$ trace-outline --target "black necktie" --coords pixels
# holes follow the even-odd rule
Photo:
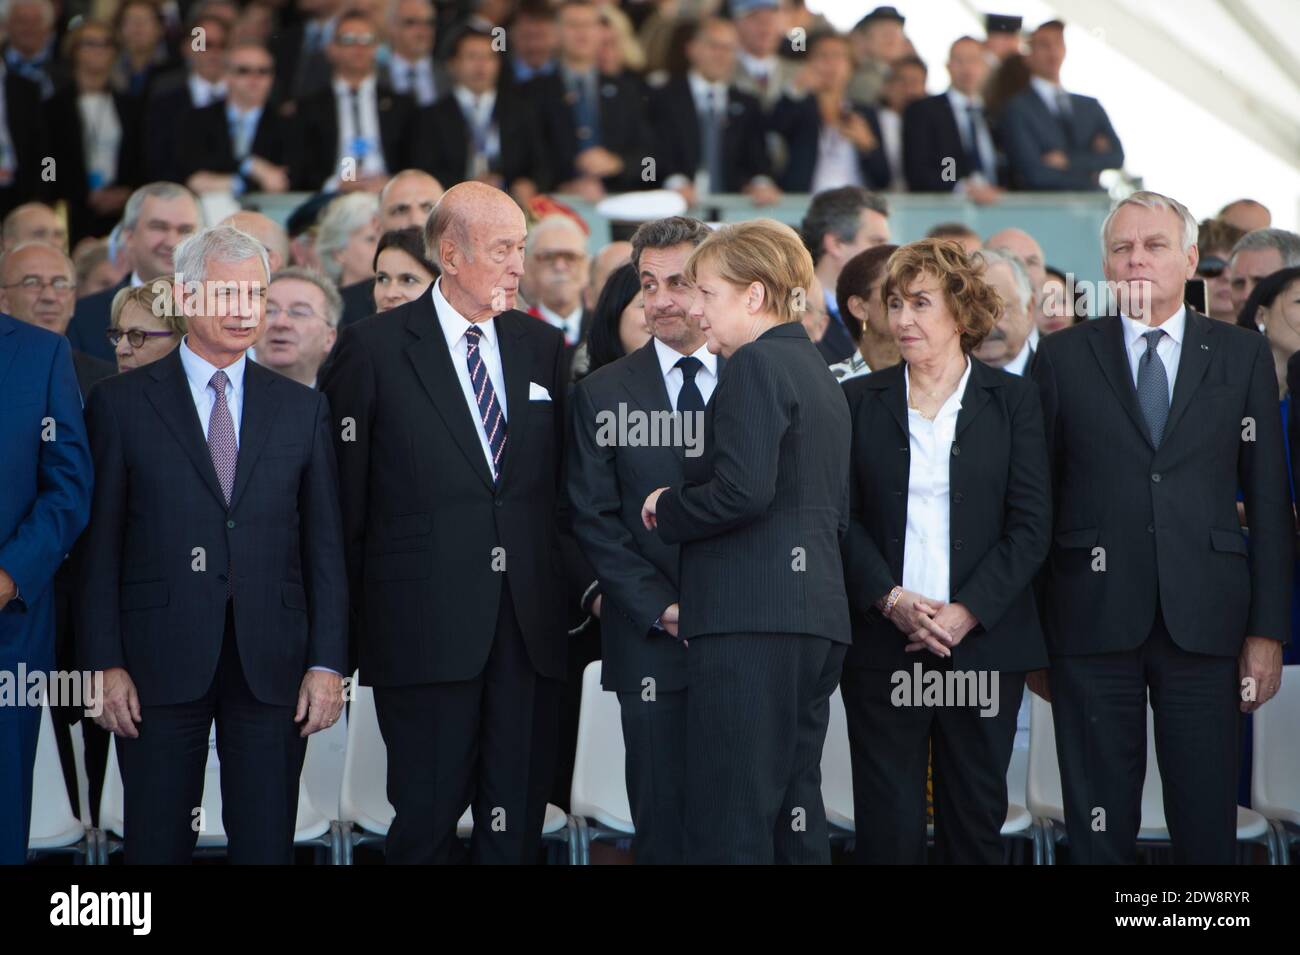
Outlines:
[[[972,104],[967,107],[968,140],[967,144],[968,162],[971,173],[985,174],[979,145],[978,132],[978,121],[980,110],[978,106]]]
[[[685,356],[677,361],[676,367],[680,369],[683,377],[683,383],[678,396],[677,409],[678,413],[697,412],[704,412],[705,404],[695,379],[698,372],[702,366],[702,361],[692,356]]]

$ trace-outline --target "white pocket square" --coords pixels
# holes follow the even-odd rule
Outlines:
[[[552,399],[548,390],[535,382],[530,382],[528,400],[531,401],[551,401]]]

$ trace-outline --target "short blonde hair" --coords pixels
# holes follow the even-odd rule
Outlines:
[[[172,307],[172,291],[170,283],[164,280],[156,280],[139,286],[123,288],[116,293],[111,303],[110,318],[110,328],[121,328],[120,322],[122,314],[128,305],[133,304],[137,305],[161,320],[168,328],[179,336],[184,336],[187,330],[186,318],[179,310]]]
[[[811,256],[795,231],[788,226],[770,219],[759,219],[721,226],[696,247],[686,262],[684,275],[694,284],[699,267],[708,263],[730,284],[743,288],[757,282],[764,287],[766,307],[785,324],[800,321],[814,287],[815,275]]]
[[[889,259],[887,276],[881,290],[881,298],[886,307],[892,296],[908,297],[918,281],[927,276],[937,280],[949,313],[953,316],[960,334],[960,345],[964,353],[970,353],[989,333],[1001,317],[1002,301],[997,291],[983,279],[983,263],[972,260],[959,243],[951,239],[929,238],[901,246]]]

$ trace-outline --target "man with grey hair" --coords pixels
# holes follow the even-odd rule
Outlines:
[[[202,226],[202,214],[195,196],[185,186],[159,180],[136,189],[126,203],[122,223],[122,236],[133,267],[132,273],[114,286],[78,301],[68,331],[68,337],[74,348],[106,361],[113,361],[113,351],[105,336],[109,325],[112,299],[121,288],[137,286],[173,272],[173,253],[181,241]]]
[[[973,352],[974,356],[988,364],[1019,376],[1028,375],[1036,351],[1030,341],[1030,334],[1034,327],[1033,308],[1033,292],[1028,272],[1018,258],[1010,253],[991,249],[980,249],[972,253],[972,258],[984,266],[984,281],[997,291],[1002,301],[1002,308],[998,322]]]
[[[324,396],[254,363],[245,356],[262,320],[268,276],[266,252],[258,240],[226,224],[190,236],[177,250],[173,302],[187,317],[188,332],[168,355],[137,371],[109,378],[92,391],[86,412],[96,476],[90,524],[82,539],[78,639],[81,667],[103,673],[104,701],[97,723],[115,734],[124,788],[127,863],[189,863],[198,834],[191,812],[201,801],[210,728],[215,719],[225,823],[231,863],[291,863],[299,781],[308,736],[336,721],[343,703],[341,673],[347,665],[347,591],[329,410]]]
[[[633,353],[586,376],[574,387],[574,438],[569,457],[569,488],[575,536],[598,577],[584,600],[601,623],[603,689],[618,693],[626,753],[626,781],[634,829],[634,851],[637,863],[679,863],[683,861],[686,734],[686,648],[678,639],[679,549],[647,531],[641,520],[641,506],[649,492],[684,480],[688,447],[683,454],[665,453],[663,447],[604,441],[600,423],[632,404],[639,413],[667,417],[676,412],[701,423],[725,360],[709,352],[691,306],[695,288],[685,279],[684,266],[692,251],[710,234],[705,223],[683,216],[642,223],[632,238],[632,260],[640,278],[650,342]],[[647,677],[656,687],[651,701],[642,695]]]
[[[1256,710],[1278,692],[1283,644],[1290,632],[1294,528],[1273,361],[1266,337],[1195,313],[1183,304],[1185,282],[1196,273],[1198,224],[1182,204],[1156,193],[1138,192],[1115,205],[1102,228],[1103,274],[1117,288],[1120,313],[1066,328],[1042,339],[1033,373],[1041,388],[1056,513],[1052,548],[1041,576],[1041,605],[1051,670],[1030,675],[1031,688],[1052,701],[1072,861],[1087,863],[1134,863],[1141,817],[1149,698],[1174,863],[1232,863],[1236,854],[1239,715]],[[1241,490],[1250,529],[1249,546],[1239,528],[1237,490]]]
[[[336,286],[318,272],[300,267],[288,267],[275,272],[271,278],[265,311],[266,329],[259,341],[257,356],[261,363],[302,384],[315,388],[320,369],[334,345],[343,311],[343,301]]]
[[[1229,286],[1234,308],[1239,314],[1259,281],[1271,274],[1284,268],[1300,265],[1300,234],[1277,228],[1262,228],[1249,232],[1240,238],[1233,247],[1229,259]]]
[[[56,12],[52,0],[8,0],[5,22],[7,40],[3,52],[4,69],[40,87],[41,99],[48,99],[53,93],[58,65],[56,45]]]
[[[387,794],[397,812],[386,837],[388,863],[448,863],[461,855],[456,822],[472,803],[471,862],[535,862],[556,758],[559,685],[566,673],[567,635],[557,513],[566,424],[565,344],[560,332],[514,308],[524,264],[526,218],[506,193],[478,181],[465,181],[444,193],[425,226],[425,248],[442,273],[427,293],[380,316],[344,328],[320,382],[334,412],[354,631],[362,684],[371,685],[388,756]]]
[[[574,354],[581,341],[585,339],[591,318],[591,312],[583,303],[583,292],[589,272],[589,259],[586,234],[574,219],[566,215],[547,215],[532,228],[528,236],[522,291],[529,303],[528,314],[559,329],[565,336],[567,361],[566,375],[571,369]]]

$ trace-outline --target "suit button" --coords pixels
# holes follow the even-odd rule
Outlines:
[[[1148,533],[1155,534],[1155,529],[1153,524],[1148,524],[1146,529]]]
[[[960,446],[954,443],[952,446],[951,453],[954,456],[960,456]]]
[[[901,497],[903,492],[900,490],[896,490],[893,492],[895,496],[899,496]]]
[[[499,507],[503,506],[503,498],[495,498],[495,506]]]
[[[958,504],[962,503],[964,498],[962,492],[957,492],[952,495],[952,499],[953,503]]]
[[[232,529],[236,527],[236,522],[232,520],[228,520],[226,523],[227,528]]]
[[[1154,473],[1150,476],[1153,483],[1160,483],[1161,479],[1161,474],[1158,473]]]
[[[909,448],[905,446],[906,447],[901,447],[900,446],[899,451],[903,453],[907,453],[909,449]]]
[[[963,546],[963,543],[961,539],[955,539],[952,543],[953,550],[958,551],[962,550]]]
[[[896,544],[899,543],[899,538],[895,537],[893,537],[892,539],[891,537],[891,542]]]

